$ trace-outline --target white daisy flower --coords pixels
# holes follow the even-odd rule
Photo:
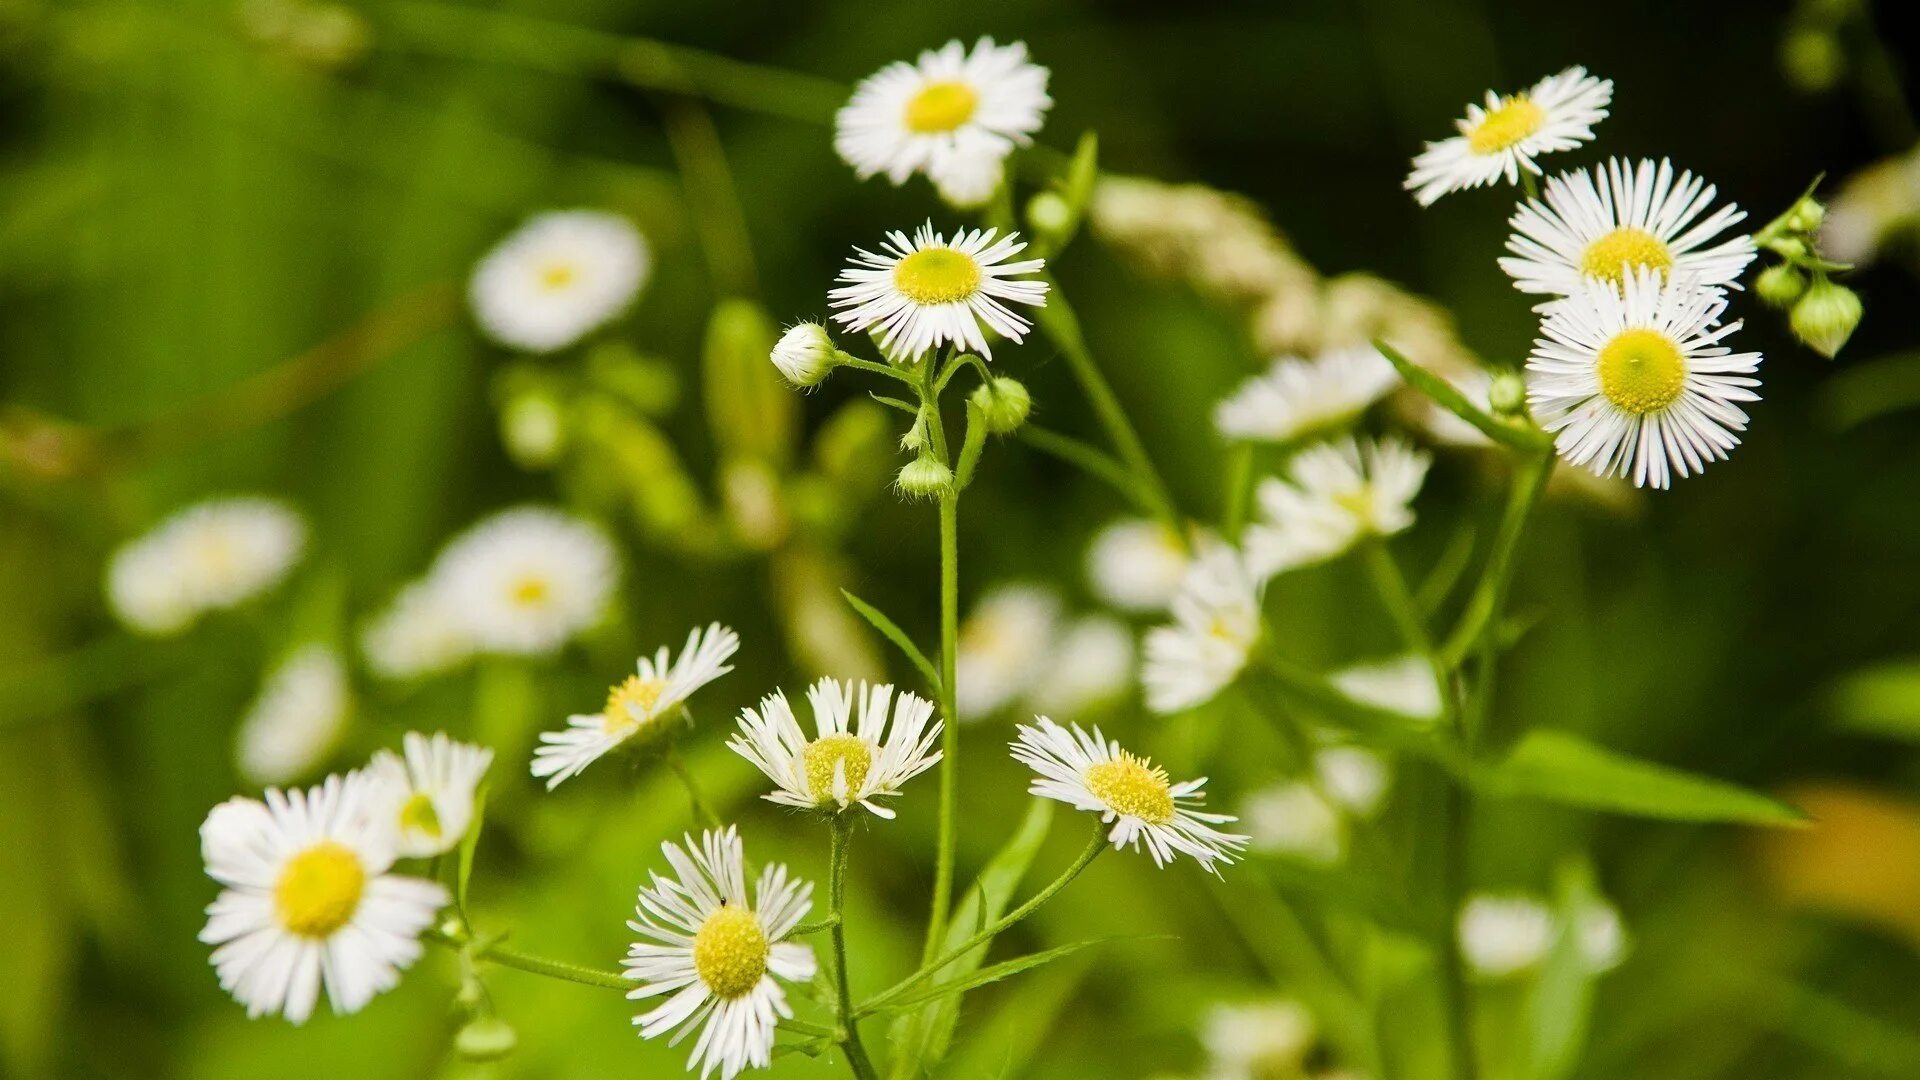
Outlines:
[[[1624,960],[1628,947],[1627,934],[1619,911],[1610,902],[1595,899],[1575,913],[1571,930],[1580,955],[1590,970],[1597,973],[1611,970]]]
[[[1701,471],[1709,461],[1723,459],[1740,440],[1734,433],[1745,429],[1748,417],[1736,403],[1757,400],[1759,353],[1733,353],[1720,342],[1742,325],[1717,323],[1727,304],[1723,293],[1645,268],[1626,280],[1623,293],[1604,281],[1588,281],[1579,292],[1548,307],[1528,365],[1528,397],[1543,427],[1556,434],[1557,451],[1569,462],[1599,475],[1630,478],[1636,486],[1667,487],[1675,470],[1682,478]]]
[[[1008,307],[1007,302],[1044,307],[1048,283],[1017,277],[1041,271],[1045,260],[1006,261],[1026,247],[1013,232],[996,241],[996,230],[958,231],[950,243],[927,222],[910,239],[900,231],[890,232],[879,254],[856,248],[856,258],[837,278],[845,284],[828,293],[835,320],[852,333],[878,326],[880,347],[891,359],[910,361],[946,343],[991,359],[990,347],[983,327],[1018,343],[1032,325]]]
[[[1224,545],[1202,555],[1193,565],[1172,605],[1173,623],[1150,630],[1145,638],[1142,677],[1148,707],[1157,713],[1172,713],[1207,702],[1238,677],[1260,635],[1260,604],[1258,586],[1238,552]]]
[[[240,497],[206,501],[179,511],[142,536],[121,546],[108,561],[105,590],[110,607],[125,626],[139,633],[161,636],[182,632],[206,612],[233,608],[277,586],[304,554],[309,532],[300,515],[281,501],[261,497]]]
[[[1715,201],[1716,188],[1687,171],[1676,174],[1670,161],[1629,163],[1617,158],[1591,170],[1557,175],[1546,182],[1543,202],[1527,199],[1509,221],[1514,233],[1506,244],[1512,255],[1498,260],[1521,292],[1567,296],[1579,291],[1583,281],[1597,278],[1619,288],[1630,275],[1644,268],[1691,278],[1697,285],[1738,287],[1738,278],[1756,254],[1752,237],[1742,234],[1707,247],[1714,238],[1747,216],[1735,205],[1726,203],[1698,222]]]
[[[1125,695],[1130,686],[1135,665],[1134,635],[1127,625],[1109,616],[1093,615],[1079,618],[1065,629],[1051,653],[1051,663],[1027,695],[1026,704],[1036,712],[1073,718],[1111,703]]]
[[[1553,912],[1544,902],[1526,896],[1501,896],[1484,894],[1470,898],[1460,912],[1457,929],[1459,944],[1463,958],[1476,973],[1489,978],[1503,978],[1534,967],[1544,959],[1553,942],[1556,930]]]
[[[313,772],[323,765],[343,734],[350,709],[350,692],[345,668],[335,649],[318,643],[300,647],[271,671],[239,727],[236,736],[236,759],[240,775],[253,785],[284,784]]]
[[[676,1045],[696,1028],[702,1028],[687,1066],[705,1078],[717,1069],[723,1080],[731,1080],[746,1068],[770,1065],[777,1021],[794,1014],[776,978],[794,983],[812,979],[817,966],[808,946],[784,940],[809,912],[813,885],[790,878],[785,866],[771,863],[762,870],[750,901],[746,891],[743,848],[734,827],[704,833],[698,845],[687,835],[684,848],[668,841],[661,846],[675,877],[651,873],[651,885],[638,890],[635,918],[626,925],[642,939],[629,947],[622,973],[641,984],[626,995],[632,1001],[670,995],[665,1002],[633,1019],[648,1040],[679,1028],[669,1045]]]
[[[935,747],[944,723],[932,719],[933,704],[909,692],[895,693],[891,684],[872,685],[821,678],[806,693],[814,718],[815,736],[809,740],[782,690],[763,698],[759,709],[744,709],[728,746],[762,771],[778,788],[764,799],[797,808],[847,810],[856,803],[881,818],[892,819],[895,812],[874,800],[899,794],[900,786],[935,765],[943,755]]]
[[[410,731],[403,738],[404,758],[384,750],[375,754],[367,771],[378,785],[374,814],[394,827],[397,854],[407,857],[430,857],[455,849],[465,837],[472,822],[477,788],[493,758],[493,750],[453,740],[442,731],[430,736]]]
[[[1441,690],[1431,661],[1415,653],[1352,665],[1330,675],[1330,681],[1345,694],[1356,701],[1403,714],[1410,718],[1428,721],[1436,720],[1441,716],[1443,705]]]
[[[997,711],[1021,697],[1048,670],[1061,613],[1059,596],[1039,585],[1013,583],[996,586],[983,595],[961,625],[957,645],[955,691],[957,712],[963,721],[976,721]]]
[[[1346,425],[1397,385],[1398,375],[1386,358],[1370,345],[1330,349],[1309,360],[1289,356],[1276,359],[1267,372],[1249,379],[1215,407],[1214,424],[1222,436],[1228,439],[1267,442],[1286,442]]]
[[[1590,77],[1582,67],[1573,67],[1538,82],[1528,90],[1504,97],[1488,92],[1484,106],[1468,104],[1466,117],[1456,122],[1459,135],[1429,144],[1414,160],[1412,170],[1404,185],[1424,207],[1451,192],[1484,186],[1503,178],[1508,184],[1518,184],[1521,170],[1538,175],[1541,171],[1534,158],[1543,153],[1570,150],[1593,138],[1592,126],[1607,116],[1612,93],[1612,81]]]
[[[371,671],[385,678],[399,680],[421,678],[451,670],[472,657],[477,644],[457,616],[445,591],[432,581],[418,581],[403,588],[386,610],[368,622],[361,635],[361,651]]]
[[[1200,1040],[1208,1056],[1207,1080],[1260,1080],[1264,1078],[1304,1077],[1307,1058],[1318,1040],[1317,1025],[1311,1013],[1299,1003],[1285,999],[1213,1005],[1205,1015]]]
[[[1314,753],[1313,764],[1316,781],[1326,796],[1344,810],[1360,818],[1368,818],[1377,813],[1384,801],[1391,783],[1391,770],[1385,758],[1372,750],[1350,745],[1336,745],[1323,748]]]
[[[1336,864],[1345,855],[1346,827],[1339,808],[1315,783],[1294,780],[1280,782],[1260,789],[1247,796],[1241,806],[1242,819],[1249,834],[1252,850],[1263,854],[1284,856],[1324,865]]]
[[[1379,440],[1345,437],[1302,450],[1289,461],[1287,477],[1265,479],[1255,492],[1263,516],[1245,531],[1246,562],[1262,578],[1341,555],[1365,538],[1390,536],[1409,527],[1415,519],[1410,504],[1421,487],[1431,458],[1401,439],[1390,436]]]
[[[991,168],[995,187],[1002,160],[1016,147],[1030,144],[1052,102],[1047,93],[1048,70],[1030,63],[1024,43],[997,46],[990,38],[982,38],[969,53],[957,39],[936,51],[923,51],[915,63],[894,62],[861,82],[835,118],[835,149],[863,180],[883,173],[897,186],[917,172],[926,174],[946,192],[949,187],[967,195],[985,182],[982,174]]]
[[[277,1012],[298,1025],[310,1016],[322,985],[335,1013],[355,1013],[378,993],[392,988],[422,951],[417,939],[449,899],[445,888],[431,881],[388,873],[394,857],[391,830],[370,818],[368,800],[373,792],[367,777],[356,772],[304,791],[267,790],[263,801],[236,797],[212,809],[200,829],[206,872],[225,888],[207,910],[209,919],[198,939],[216,947],[211,958],[223,989],[246,1007],[250,1018]]]
[[[1205,777],[1173,784],[1165,770],[1148,759],[1123,750],[1117,742],[1105,740],[1097,726],[1090,735],[1077,725],[1063,727],[1045,716],[1035,716],[1035,725],[1018,725],[1012,756],[1038,773],[1028,793],[1066,803],[1079,810],[1096,813],[1113,826],[1108,837],[1116,849],[1144,845],[1158,867],[1185,853],[1205,869],[1218,874],[1217,864],[1231,864],[1247,842],[1246,836],[1222,832],[1212,826],[1236,821],[1233,816],[1203,812]]]
[[[531,766],[532,776],[547,778],[550,791],[615,748],[637,738],[647,738],[660,731],[660,724],[702,687],[734,669],[727,662],[738,650],[739,638],[734,631],[717,623],[691,631],[676,662],[665,645],[652,657],[639,657],[636,673],[610,689],[602,712],[569,716],[566,729],[541,733]]]
[[[643,238],[627,218],[606,212],[577,210],[544,213],[534,217],[489,252],[476,267],[470,286],[470,301],[476,320],[487,335],[503,345],[536,353],[552,352],[571,345],[625,311],[640,290],[650,270],[651,259]]]
[[[528,506],[503,511],[481,521],[448,544],[429,573],[436,589],[441,589],[457,621],[464,625],[481,651],[522,655],[548,654],[600,619],[618,581],[619,563],[611,543],[600,529],[568,514],[542,507]]]
[[[1125,612],[1163,612],[1172,601],[1191,564],[1190,555],[1171,528],[1151,519],[1120,519],[1100,529],[1089,546],[1086,558],[1086,573],[1091,589],[1102,601]]]

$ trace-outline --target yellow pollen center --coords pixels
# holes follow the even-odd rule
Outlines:
[[[1489,112],[1468,136],[1469,145],[1475,153],[1490,154],[1505,150],[1539,130],[1545,118],[1545,111],[1524,95],[1515,95],[1504,100],[1499,107]]]
[[[842,733],[826,736],[809,744],[801,755],[810,793],[817,802],[825,802],[834,797],[834,779],[837,766],[843,766],[848,793],[857,793],[867,776],[872,762],[872,751],[867,742],[854,735]]]
[[[743,908],[723,905],[706,918],[695,935],[692,952],[696,972],[711,992],[723,999],[737,998],[753,990],[766,971],[770,948],[764,931],[753,913]]]
[[[538,274],[538,281],[541,288],[550,291],[558,291],[572,284],[578,275],[578,270],[573,264],[566,262],[553,262],[543,267]]]
[[[976,92],[965,83],[957,81],[927,83],[910,101],[905,110],[905,123],[909,130],[921,134],[936,134],[954,131],[973,117],[978,101]]]
[[[358,856],[345,846],[333,841],[323,841],[293,857],[283,869],[274,889],[275,907],[281,923],[292,934],[315,938],[329,937],[352,919],[364,890],[366,875]]]
[[[1629,329],[1618,334],[1600,351],[1597,362],[1598,381],[1605,397],[1623,411],[1637,415],[1656,413],[1668,408],[1682,393],[1687,373],[1685,359],[1678,347],[1665,335],[1649,329]]]
[[[1634,227],[1619,227],[1600,237],[1587,246],[1581,257],[1581,268],[1585,275],[1602,279],[1618,286],[1635,271],[1648,267],[1664,272],[1672,268],[1673,260],[1667,245],[1650,233]]]
[[[544,604],[551,592],[550,584],[543,577],[529,575],[520,578],[510,585],[508,592],[511,602],[520,607],[535,607]]]
[[[978,265],[972,257],[950,248],[932,247],[917,251],[901,260],[894,270],[894,284],[910,300],[923,305],[936,305],[964,300],[975,292],[981,282],[981,273]]]
[[[400,827],[404,830],[417,831],[436,839],[440,837],[442,829],[438,813],[430,796],[423,792],[416,792],[403,804],[399,816]]]
[[[1090,766],[1083,775],[1088,789],[1115,812],[1139,818],[1151,824],[1166,824],[1175,817],[1175,805],[1171,794],[1169,778],[1164,769],[1152,765],[1145,759],[1123,751],[1119,757]]]
[[[634,674],[610,689],[602,717],[604,729],[610,733],[633,728],[649,719],[665,687],[664,681],[657,679],[645,680]]]

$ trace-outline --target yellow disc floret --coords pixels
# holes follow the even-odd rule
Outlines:
[[[538,275],[538,281],[541,288],[547,291],[558,291],[566,288],[573,283],[578,276],[578,270],[571,262],[556,261],[541,268]]]
[[[1622,331],[1603,347],[1597,359],[1597,376],[1602,393],[1615,406],[1633,415],[1645,415],[1663,411],[1679,398],[1684,388],[1687,374],[1685,358],[1680,349],[1665,335],[1654,330],[1637,328]]]
[[[509,599],[514,605],[522,607],[539,607],[546,603],[552,591],[548,580],[540,575],[528,574],[515,580],[509,585],[508,592]]]
[[[440,819],[431,797],[426,792],[415,792],[402,806],[399,816],[399,823],[403,830],[417,831],[435,839],[440,838],[442,831]]]
[[[908,298],[918,304],[933,305],[955,302],[966,299],[977,290],[982,276],[977,262],[970,256],[954,249],[942,247],[928,247],[907,256],[895,267],[893,275],[896,287]]]
[[[1504,100],[1499,107],[1487,113],[1482,120],[1467,136],[1471,149],[1478,154],[1490,154],[1505,150],[1538,131],[1545,119],[1545,111],[1524,95],[1515,95]]]
[[[1585,275],[1605,280],[1617,286],[1636,271],[1648,268],[1664,272],[1672,268],[1673,260],[1667,245],[1647,231],[1629,226],[1614,229],[1590,243],[1581,256],[1581,269]]]
[[[909,102],[905,111],[905,123],[909,130],[921,134],[940,134],[954,131],[971,119],[976,111],[978,96],[969,85],[957,80],[927,83]]]
[[[826,802],[834,797],[834,780],[837,769],[843,769],[848,793],[858,793],[867,776],[872,762],[872,749],[866,741],[852,734],[842,733],[825,736],[809,744],[801,754],[809,792],[817,802]]]
[[[603,727],[609,733],[634,729],[649,720],[665,688],[665,681],[658,679],[644,679],[634,674],[611,688],[602,715]]]
[[[709,990],[722,999],[736,998],[752,991],[766,972],[770,948],[765,932],[752,912],[740,907],[723,905],[707,917],[695,935],[692,952],[696,972]]]
[[[1113,759],[1090,766],[1084,774],[1085,783],[1092,794],[1117,813],[1133,816],[1152,824],[1165,824],[1174,819],[1175,809],[1168,775],[1164,769],[1153,765],[1146,759],[1123,751]]]
[[[336,841],[322,841],[292,857],[282,871],[274,889],[275,908],[281,925],[292,934],[316,938],[328,937],[351,920],[362,896],[366,882],[366,874],[358,854]]]

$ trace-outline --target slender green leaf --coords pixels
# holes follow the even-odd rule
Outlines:
[[[875,628],[900,649],[922,674],[937,696],[940,691],[941,681],[937,670],[934,666],[897,624],[882,612],[843,587],[841,594],[853,608]]]
[[[1519,450],[1541,450],[1552,445],[1551,437],[1531,427],[1522,427],[1497,418],[1483,411],[1469,401],[1458,389],[1441,377],[1411,361],[1384,341],[1377,340],[1372,343],[1392,364],[1409,384],[1441,406],[1481,431],[1495,441]]]
[[[1140,935],[1117,935],[1083,941],[1042,951],[988,966],[963,977],[935,985],[919,992],[909,993],[878,1008],[880,1012],[897,1011],[940,999],[957,998],[969,990],[1036,968],[1091,946],[1127,939],[1142,940]]]
[[[484,821],[489,785],[483,781],[475,792],[473,810],[469,827],[459,846],[457,859],[455,889],[456,908],[464,919],[467,913],[467,897],[475,854]]]
[[[1157,504],[1135,476],[1117,460],[1081,440],[1029,423],[1019,430],[1017,437],[1034,448],[1073,465],[1095,478],[1107,483],[1129,499],[1139,509],[1148,514],[1157,513]]]
[[[1527,735],[1499,765],[1476,770],[1476,781],[1493,794],[1537,798],[1595,810],[1671,820],[1776,825],[1804,824],[1805,815],[1785,803],[1727,782],[1693,774],[1612,751],[1565,732],[1538,730]]]
[[[1852,731],[1889,737],[1920,743],[1920,660],[1902,660],[1871,667],[1853,673],[1840,680],[1830,691],[1830,707],[1839,726]]]

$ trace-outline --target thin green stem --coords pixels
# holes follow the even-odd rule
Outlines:
[[[1449,670],[1455,669],[1488,631],[1503,604],[1515,557],[1528,520],[1549,475],[1554,460],[1551,448],[1521,457],[1486,566],[1459,622],[1441,650],[1438,659]]]
[[[1416,599],[1383,537],[1373,537],[1363,544],[1363,554],[1376,591],[1407,648],[1423,656],[1431,656],[1431,641],[1422,619]]]
[[[852,1003],[845,936],[845,883],[850,835],[853,823],[852,815],[844,811],[833,816],[831,830],[829,897],[829,916],[832,920],[831,938],[835,970],[836,1012],[839,1028],[835,1035],[843,1049],[850,1069],[858,1080],[877,1080],[877,1074],[862,1044]]]
[[[957,531],[958,491],[941,498],[939,507],[941,606],[940,704],[945,723],[943,727],[937,859],[928,929],[923,955],[931,955],[946,931],[956,861],[959,734],[957,703],[958,575]]]
[[[1520,183],[1525,196],[1529,199],[1539,199],[1539,182],[1534,173],[1522,167],[1520,171]]]
[[[921,386],[919,380],[907,371],[893,366],[866,360],[842,351],[836,351],[836,364],[897,380],[917,389]]]
[[[668,765],[675,774],[688,795],[691,811],[695,819],[704,829],[719,829],[722,823],[704,799],[702,790],[691,770],[674,745],[670,742],[664,755]]]
[[[622,974],[531,955],[497,945],[490,945],[472,951],[473,960],[487,962],[562,981],[604,989],[632,990],[638,983]],[[434,934],[428,938],[449,947],[464,949],[466,945],[454,939]]]
[[[809,1037],[838,1041],[840,1034],[838,1030],[790,1018],[777,1020],[776,1027],[780,1030]]]
[[[1228,461],[1221,528],[1224,536],[1230,543],[1237,543],[1248,518],[1253,495],[1256,448],[1251,442],[1240,442],[1232,447]]]
[[[692,216],[694,229],[715,284],[723,294],[748,297],[757,291],[757,272],[746,220],[719,135],[705,106],[697,99],[678,96],[662,101],[663,124],[673,158],[682,179],[683,194]]]
[[[1442,971],[1441,983],[1455,1080],[1472,1080],[1478,1072],[1472,1009],[1464,963],[1454,923],[1466,893],[1466,830],[1468,826],[1468,789],[1464,784],[1448,783],[1442,785],[1442,812],[1439,825],[1442,845],[1441,890],[1447,906],[1436,932]]]

